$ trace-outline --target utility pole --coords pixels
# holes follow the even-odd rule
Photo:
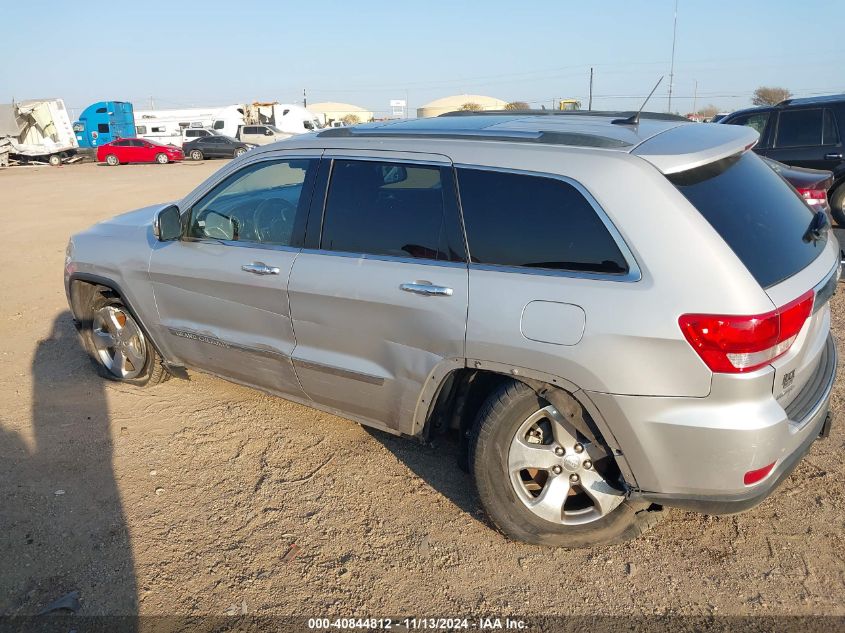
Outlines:
[[[673,26],[672,51],[671,55],[670,72],[668,95],[668,103],[667,112],[671,113],[673,85],[675,52],[676,44],[677,11],[678,9],[678,0],[675,0],[675,4]]]
[[[593,67],[590,68],[589,89],[588,110],[592,110],[593,86],[593,82],[594,72]]]
[[[306,108],[307,108],[307,99],[306,90],[307,89],[303,88],[303,107]]]
[[[697,80],[693,80],[695,81],[694,93],[693,110],[692,109],[693,114],[697,114]]]

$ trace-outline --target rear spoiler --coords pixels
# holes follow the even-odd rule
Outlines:
[[[658,134],[639,144],[631,153],[648,161],[665,174],[672,174],[702,166],[752,148],[759,139],[759,134],[750,127],[737,125],[715,124],[700,123],[676,126]]]

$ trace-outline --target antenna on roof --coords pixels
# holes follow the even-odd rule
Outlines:
[[[638,111],[627,118],[615,119],[611,122],[612,124],[627,125],[638,125],[640,116],[641,113],[663,79],[665,76],[661,76],[649,94],[646,98]]]

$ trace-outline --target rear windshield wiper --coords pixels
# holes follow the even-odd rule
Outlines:
[[[823,239],[830,229],[830,223],[825,212],[820,210],[815,213],[803,237],[804,242],[816,242]]]

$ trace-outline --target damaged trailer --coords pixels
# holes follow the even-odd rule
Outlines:
[[[43,99],[9,103],[0,105],[0,154],[6,154],[5,159],[0,158],[0,165],[35,164],[48,164],[57,166],[63,163],[75,162],[83,158],[77,154],[79,147],[63,101],[59,99]]]

